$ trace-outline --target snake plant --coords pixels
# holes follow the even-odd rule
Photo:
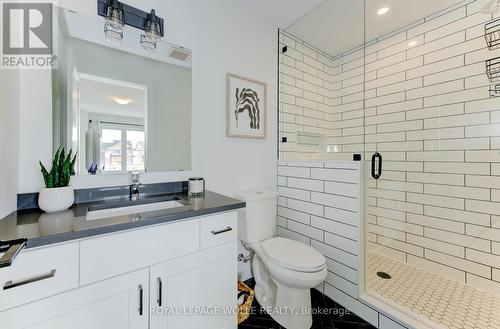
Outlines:
[[[52,163],[52,167],[49,172],[40,160],[39,162],[41,171],[45,184],[46,188],[53,188],[64,187],[69,186],[71,176],[76,174],[74,170],[78,151],[72,156],[73,151],[71,149],[66,156],[64,148],[59,148],[55,154]]]

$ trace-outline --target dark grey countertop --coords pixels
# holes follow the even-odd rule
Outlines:
[[[26,248],[30,248],[79,239],[109,233],[179,220],[226,211],[233,210],[245,207],[245,203],[216,193],[207,191],[204,197],[194,198],[190,197],[185,193],[170,194],[167,196],[178,197],[186,206],[131,215],[120,216],[96,220],[87,220],[86,215],[89,207],[101,206],[104,202],[76,204],[68,211],[50,214],[44,213],[39,209],[21,210],[15,211],[0,221],[0,240],[6,241],[25,237],[29,239]],[[119,202],[124,200],[117,199],[112,202]]]

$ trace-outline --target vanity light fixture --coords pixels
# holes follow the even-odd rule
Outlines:
[[[133,101],[130,99],[121,98],[117,97],[113,97],[112,100],[116,102],[118,104],[123,105],[127,105]]]
[[[124,20],[123,19],[123,12],[121,4],[116,0],[108,0],[106,8],[106,15],[104,29],[105,34],[108,39],[113,40],[121,40],[123,37]]]
[[[388,13],[390,9],[388,8],[390,7],[382,7],[384,8],[380,8],[377,12],[378,15],[384,15]]]
[[[153,8],[147,18],[145,33],[141,35],[140,44],[146,49],[150,50],[155,49],[158,41],[161,37],[160,24]]]
[[[105,18],[105,25],[104,29],[107,39],[122,40],[124,27],[126,25],[134,27],[145,32],[141,36],[140,42],[142,46],[148,49],[154,49],[159,39],[164,36],[164,19],[157,16],[153,8],[149,13],[136,8],[116,0],[97,0],[98,15]]]

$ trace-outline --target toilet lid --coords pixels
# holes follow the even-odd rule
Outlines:
[[[313,272],[321,270],[325,264],[325,259],[323,255],[313,248],[303,243],[288,239],[279,237],[273,238],[266,241],[262,244],[262,252],[275,263],[280,266],[288,269],[305,272]]]

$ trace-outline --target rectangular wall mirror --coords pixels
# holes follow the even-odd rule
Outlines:
[[[140,35],[144,32],[127,26],[122,40],[108,40],[103,32],[104,19],[98,16],[92,17],[83,15],[64,9],[58,9],[58,50],[57,68],[52,72],[53,90],[53,142],[54,150],[61,146],[78,150],[76,171],[78,175],[189,170],[191,169],[191,104],[192,94],[191,51],[160,39],[155,50],[147,50],[140,45]]]

